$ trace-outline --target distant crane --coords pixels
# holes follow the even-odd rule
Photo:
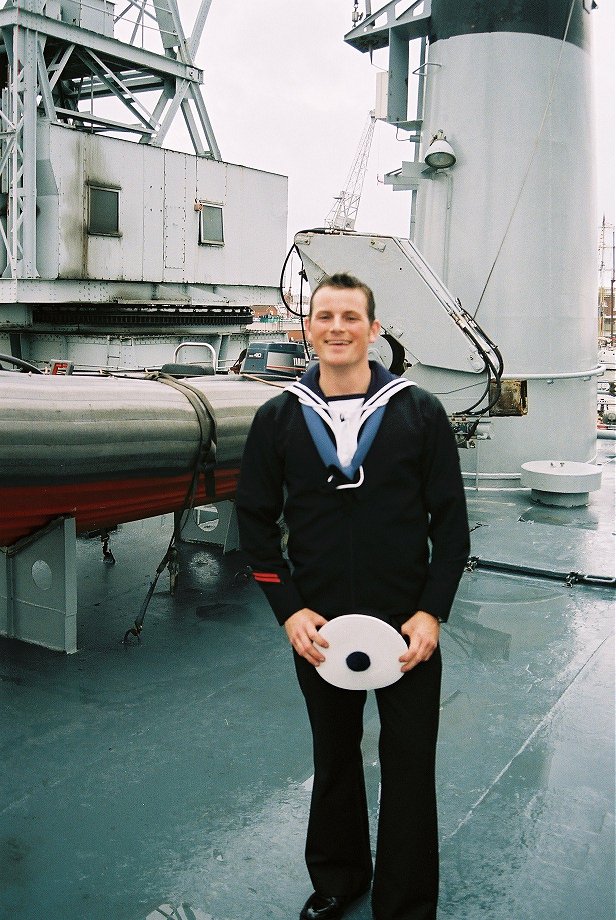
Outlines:
[[[325,220],[326,228],[340,230],[353,230],[357,216],[376,121],[375,112],[370,111],[367,123],[364,128],[356,154],[344,188],[339,195],[335,197],[333,205]]]

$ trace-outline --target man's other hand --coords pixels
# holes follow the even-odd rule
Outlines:
[[[304,658],[316,667],[325,660],[324,656],[320,653],[313,643],[324,648],[328,648],[328,642],[318,633],[318,628],[324,625],[327,621],[323,616],[308,608],[302,608],[293,614],[285,621],[284,626],[290,642],[297,654]]]
[[[399,659],[402,664],[401,671],[405,672],[409,671],[417,665],[430,659],[438,644],[440,632],[440,624],[436,617],[424,611],[418,611],[401,626],[401,633],[409,638],[409,650]]]

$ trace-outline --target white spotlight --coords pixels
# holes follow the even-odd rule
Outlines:
[[[447,141],[445,134],[442,130],[438,130],[437,134],[435,134],[425,155],[424,160],[427,165],[435,170],[447,168],[455,164],[456,160],[455,154],[451,146]]]

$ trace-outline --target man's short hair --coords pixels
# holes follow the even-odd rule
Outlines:
[[[323,277],[314,290],[311,295],[310,302],[310,316],[312,313],[313,305],[313,301],[316,294],[321,288],[328,287],[339,289],[355,289],[360,290],[366,295],[368,320],[372,324],[375,320],[376,311],[374,295],[371,288],[354,276],[347,273],[337,273],[330,276]]]

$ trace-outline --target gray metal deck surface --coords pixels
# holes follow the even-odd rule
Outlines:
[[[182,576],[174,598],[163,575],[147,614],[141,644],[123,647],[120,640],[134,619],[171,533],[168,517],[123,526],[111,539],[117,565],[103,565],[98,542],[79,540],[79,652],[70,657],[7,640],[0,641],[0,917],[15,920],[292,920],[310,891],[302,854],[312,769],[308,725],[286,642],[256,585],[235,578],[242,556],[190,545],[181,547]],[[611,590],[479,569],[464,576],[449,626],[443,630],[444,676],[438,772],[442,847],[441,917],[446,920],[614,920],[614,594]],[[604,484],[587,509],[555,510],[532,505],[526,492],[468,492],[474,555],[497,561],[613,575],[614,442],[599,442]],[[378,798],[377,719],[373,701],[368,702],[364,748],[368,789],[374,822]],[[366,899],[349,910],[349,920],[368,920],[371,913]]]

